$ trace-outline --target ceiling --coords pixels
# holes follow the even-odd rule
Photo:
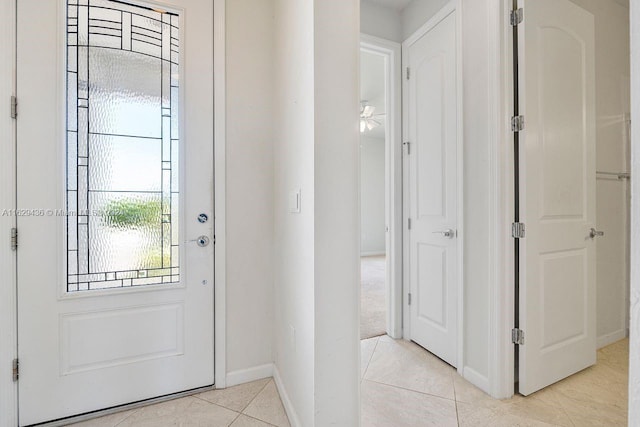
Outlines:
[[[400,11],[404,9],[412,0],[361,0],[366,2],[375,4],[394,9]]]
[[[625,7],[629,8],[629,0],[615,0],[616,2],[617,3]]]
[[[361,101],[368,101],[368,104],[375,107],[375,114],[386,113],[385,102],[385,60],[383,56],[361,51]],[[379,116],[374,119],[381,121],[382,125],[370,131],[366,131],[361,135],[376,138],[385,138],[385,116]]]

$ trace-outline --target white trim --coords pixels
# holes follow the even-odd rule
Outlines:
[[[402,43],[403,49],[415,43],[426,34],[436,27],[438,24],[452,13],[455,12],[459,5],[459,0],[451,0],[445,5],[434,15]]]
[[[458,295],[457,314],[457,371],[461,375],[467,372],[464,368],[464,288],[464,146],[464,106],[463,101],[464,87],[463,82],[462,0],[451,0],[430,19],[402,43],[402,71],[407,63],[408,47],[416,42],[452,13],[456,13],[456,54],[457,106],[457,174],[456,178],[457,184],[457,276]],[[409,256],[403,256],[403,282],[407,284],[403,301],[404,314],[403,318],[404,324],[403,337],[410,340],[411,317],[408,302],[408,293],[410,285]],[[407,229],[404,225],[408,219],[409,205],[409,196],[406,192],[408,176],[408,165],[403,161],[403,254],[407,255],[409,251]],[[405,77],[401,76],[403,95],[403,111],[407,110],[406,103],[408,99],[406,92],[408,88]],[[408,116],[403,114],[403,133],[408,135]]]
[[[597,349],[600,349],[621,340],[627,337],[628,332],[626,328],[621,329],[621,330],[603,335],[597,338]]]
[[[402,171],[401,78],[401,44],[365,34],[361,34],[360,50],[383,56],[385,60],[385,103],[387,107],[388,118],[385,136],[385,219],[388,229],[385,253],[361,253],[361,256],[380,255],[388,254],[386,262],[387,310],[387,333],[394,338],[402,338],[402,219]]]
[[[230,372],[226,376],[226,387],[231,387],[242,384],[274,376],[274,364],[271,363],[262,365]],[[220,387],[216,387],[218,390]]]
[[[631,317],[630,324],[631,333],[630,342],[629,381],[629,409],[628,426],[640,426],[640,350],[640,298],[640,132],[632,132],[631,155],[631,246],[630,259],[631,272],[630,293],[630,313]],[[631,100],[632,124],[640,123],[640,0],[630,0],[631,63]]]
[[[0,336],[2,340],[0,346],[0,426],[14,426],[18,424],[17,395],[17,384],[13,382],[10,367],[17,354],[17,332],[15,252],[11,251],[9,244],[11,227],[15,227],[16,217],[0,215]],[[16,1],[3,1],[0,7],[0,73],[0,105],[8,107],[10,96],[15,93],[15,59],[16,37],[15,25],[16,19]],[[0,210],[16,208],[15,185],[15,121],[10,118],[8,108],[0,108]]]
[[[463,4],[462,0],[454,0],[454,10],[456,14],[456,48],[457,98],[457,199],[457,259],[458,263],[457,274],[458,291],[457,324],[458,329],[457,334],[458,341],[457,348],[457,371],[461,376],[464,372],[464,317],[465,303],[464,257],[464,242],[465,238],[464,227],[464,126],[464,112],[463,95],[464,91],[463,58],[463,35],[462,20],[463,14],[462,10]]]
[[[372,251],[370,252],[361,252],[360,256],[361,258],[366,257],[385,256],[387,252],[383,251]]]
[[[274,381],[276,385],[278,391],[286,413],[288,417],[291,427],[302,427],[302,424],[288,393],[283,382],[278,369],[274,364],[273,373]]]
[[[511,0],[492,0],[491,11],[488,15],[487,28],[492,29],[487,46],[490,67],[488,87],[489,103],[488,107],[492,118],[489,139],[491,143],[491,181],[492,193],[490,202],[491,216],[495,221],[491,224],[492,246],[492,258],[495,262],[491,265],[490,292],[489,357],[489,383],[487,389],[492,397],[501,399],[510,398],[514,393],[514,349],[511,340],[511,330],[514,325],[514,264],[513,260],[514,242],[509,232],[514,216],[514,190],[513,135],[509,125],[514,106],[512,97],[513,87],[512,28],[508,20],[511,7]]]
[[[464,376],[465,380],[482,390],[487,390],[490,386],[490,378],[486,377],[487,376],[482,375],[475,370],[469,367],[464,367]]]
[[[215,258],[214,327],[214,371],[216,388],[225,388],[227,384],[226,349],[226,48],[226,27],[226,0],[214,0],[214,194],[214,212]]]

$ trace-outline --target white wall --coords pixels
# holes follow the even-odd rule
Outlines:
[[[629,426],[640,426],[640,132],[634,132],[632,138],[632,202],[631,213],[632,217],[631,244],[631,315],[630,330],[631,334],[630,347],[629,410]],[[640,123],[640,0],[631,0],[631,48],[632,70],[631,94],[632,100],[632,123]]]
[[[414,0],[408,4],[405,8],[399,11],[393,8],[384,6],[364,0],[361,0],[361,29],[362,33],[401,43],[416,31],[450,1],[448,0]]]
[[[359,105],[360,9],[358,0],[315,0],[314,16],[315,40],[315,295],[315,426],[358,426],[360,409],[359,381],[360,377],[359,307],[360,302],[359,215],[358,183],[359,179]]]
[[[401,11],[402,39],[404,41],[415,32],[451,0],[414,0]]]
[[[360,136],[360,183],[361,209],[360,213],[361,221],[361,255],[379,255],[385,253],[386,234],[385,227],[385,139]]]
[[[234,0],[227,2],[226,14],[227,122],[227,321],[227,370],[232,376],[244,370],[272,363],[273,323],[274,311],[273,302],[273,226],[274,222],[273,193],[274,166],[273,161],[273,86],[274,70],[271,64],[274,46],[273,0]]]
[[[293,425],[312,426],[342,425],[355,426],[359,425],[359,376],[358,306],[359,296],[358,135],[358,113],[359,9],[357,0],[275,0],[276,49],[273,61],[275,65],[275,177],[275,363],[278,381]],[[301,188],[302,204],[300,214],[288,213],[289,192]]]
[[[275,0],[275,54],[272,60],[275,66],[274,103],[275,118],[274,141],[275,178],[274,182],[275,258],[275,325],[275,365],[300,423],[305,426],[312,426],[314,417],[314,312],[314,67],[313,0]],[[301,213],[295,214],[288,213],[288,203],[290,191],[301,189]]]
[[[362,33],[392,41],[399,42],[403,42],[403,36],[401,16],[397,10],[369,2],[365,0],[361,0],[361,15],[360,24]]]
[[[595,16],[596,54],[596,84],[597,146],[596,169],[600,171],[628,172],[628,151],[629,145],[627,124],[625,120],[630,111],[629,90],[630,63],[629,58],[629,9],[612,0],[571,0]],[[597,334],[599,347],[609,344],[626,336],[628,305],[627,300],[628,282],[628,238],[629,234],[628,215],[628,182],[599,176],[597,183],[597,229],[605,232],[605,236],[597,239]]]
[[[491,264],[495,262],[492,243],[493,216],[491,195],[495,193],[492,180],[493,156],[492,150],[494,134],[489,86],[491,73],[487,48],[490,36],[489,19],[490,8],[485,3],[474,0],[463,0],[462,12],[463,84],[464,96],[463,100],[464,170],[464,244],[464,306],[463,345],[464,349],[463,372],[465,377],[486,391],[490,392],[489,346],[491,310],[490,295],[490,286],[493,280]]]

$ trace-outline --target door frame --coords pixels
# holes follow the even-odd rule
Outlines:
[[[214,371],[216,388],[226,388],[226,248],[226,130],[225,23],[225,0],[214,0],[214,182],[214,231],[215,235],[214,322]],[[18,425],[18,388],[9,368],[18,354],[17,343],[17,295],[16,254],[9,246],[11,228],[16,225],[16,218],[0,213],[0,247],[0,353],[0,425]],[[0,98],[7,107],[9,98],[16,93],[16,5],[18,0],[0,2],[0,57]],[[11,119],[8,108],[1,108],[0,113],[0,196],[0,206],[4,209],[16,209],[16,121]]]
[[[385,276],[387,301],[386,320],[386,330],[389,336],[395,339],[403,338],[402,267],[402,129],[401,120],[402,114],[401,91],[401,44],[392,41],[361,33],[360,51],[382,56],[385,60],[385,100],[387,119],[387,125],[385,131],[385,220],[388,230],[385,234],[386,263]]]
[[[464,226],[464,125],[463,82],[462,9],[462,0],[450,0],[446,5],[402,43],[402,72],[405,73],[407,61],[408,47],[416,42],[435,27],[445,18],[452,13],[456,13],[456,51],[457,117],[457,172],[456,181],[457,187],[457,237],[456,241],[457,261],[457,293],[458,297],[457,306],[457,359],[456,368],[459,374],[463,376],[464,366],[464,284],[464,243],[465,239]],[[403,298],[403,338],[410,341],[411,319],[408,295],[410,290],[409,241],[407,224],[409,208],[408,179],[408,170],[405,157],[403,152],[402,162],[403,166],[403,218],[402,228],[403,240],[403,266],[402,270],[404,287]],[[408,99],[407,95],[406,74],[402,74],[403,112],[408,110]],[[403,114],[403,137],[408,135],[409,126],[407,114]]]
[[[489,352],[489,393],[493,398],[502,399],[512,398],[515,390],[515,353],[510,332],[515,326],[515,261],[514,257],[515,241],[511,235],[511,226],[514,220],[515,192],[514,134],[511,129],[510,121],[514,111],[514,85],[513,28],[508,20],[513,6],[513,0],[491,0],[492,4],[488,16],[488,28],[493,30],[488,35],[487,51],[489,58],[489,68],[493,77],[489,83],[488,94],[490,101],[490,113],[492,117],[491,138],[492,143],[491,151],[493,164],[491,184],[494,190],[490,200],[490,208],[494,214],[493,247],[491,270],[493,279],[490,283],[490,291]]]

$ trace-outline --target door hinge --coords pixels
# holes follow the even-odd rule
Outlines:
[[[511,128],[512,132],[519,132],[524,130],[525,128],[525,120],[524,116],[513,116],[511,120]]]
[[[516,239],[521,239],[525,237],[525,230],[526,232],[525,223],[516,222],[512,224],[512,237]]]
[[[12,228],[11,231],[11,241],[10,239],[11,245],[11,249],[15,251],[18,247],[18,232],[17,228]]]
[[[409,155],[410,153],[410,149],[411,143],[407,141],[408,142],[403,142],[403,146],[406,147],[406,154]]]
[[[12,369],[13,380],[14,382],[18,381],[19,377],[19,358],[18,360],[17,358],[13,360]]]
[[[516,10],[512,10],[510,13],[510,22],[511,26],[516,26],[523,22],[524,14],[524,12],[522,8],[520,8]]]
[[[410,80],[410,74],[411,76],[410,69],[408,66],[406,69],[406,79],[409,80]]]
[[[408,305],[411,305],[412,303],[412,295],[410,292],[408,295]]]
[[[407,223],[408,229],[411,230],[411,224],[412,226],[411,218],[408,218]]]
[[[513,329],[512,330],[512,343],[518,345],[524,345],[524,333],[521,329],[515,328]]]
[[[17,97],[15,96],[11,96],[10,103],[10,110],[11,118],[16,119],[17,117]]]

